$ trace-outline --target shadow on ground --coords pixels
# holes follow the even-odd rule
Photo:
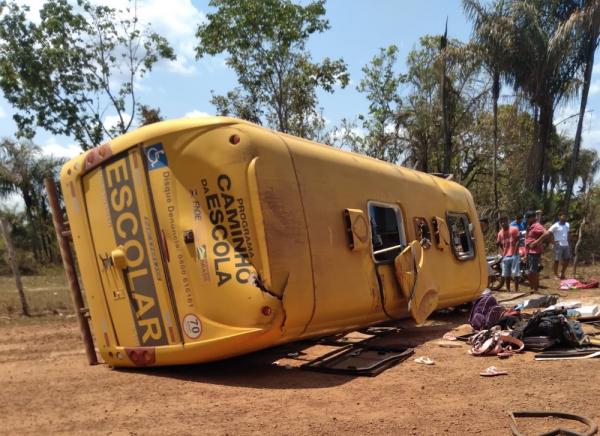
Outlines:
[[[227,386],[274,389],[310,389],[331,387],[342,385],[352,380],[357,376],[347,375],[328,374],[299,369],[302,364],[334,349],[330,346],[319,345],[317,340],[305,340],[268,349],[242,356],[221,361],[205,364],[138,369],[118,369],[118,371],[131,372],[153,377],[164,377],[187,381]],[[458,310],[448,313],[436,313],[425,325],[419,326],[408,320],[384,323],[384,327],[397,327],[397,330],[378,335],[370,340],[371,344],[381,346],[415,348],[429,341],[439,339],[447,332],[466,322],[467,314]],[[346,337],[367,337],[364,330],[360,332],[349,332]],[[292,364],[281,364],[289,361]]]

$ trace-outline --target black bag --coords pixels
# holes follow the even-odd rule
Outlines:
[[[525,344],[525,349],[535,351],[543,351],[557,344],[561,341],[555,338],[551,338],[547,336],[531,336],[523,338],[524,346]]]
[[[527,346],[526,338],[533,337],[546,337],[556,343],[562,343],[566,345],[580,345],[586,337],[579,322],[575,321],[571,321],[566,318],[566,309],[556,309],[554,310],[544,311],[537,313],[524,325],[516,327],[512,335],[518,338],[522,338]]]

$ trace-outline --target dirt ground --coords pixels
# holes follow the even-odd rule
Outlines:
[[[104,365],[90,366],[86,363],[75,319],[62,317],[45,318],[33,323],[3,323],[0,328],[0,433],[5,434],[177,434],[276,434],[293,435],[332,434],[503,435],[510,434],[508,412],[512,410],[555,410],[583,414],[600,423],[600,359],[554,362],[535,362],[532,353],[513,356],[504,361],[494,357],[472,357],[463,343],[450,349],[440,346],[442,334],[466,322],[466,312],[438,315],[424,326],[418,328],[402,322],[405,329],[393,338],[416,345],[415,356],[372,378],[318,373],[297,369],[302,360],[327,351],[326,347],[307,343],[295,344],[213,364],[145,370],[114,370]],[[557,426],[555,421],[526,419],[520,423],[535,434]],[[585,291],[560,291],[569,298],[600,302],[600,289]],[[510,375],[484,379],[478,373],[491,365],[507,370]],[[426,355],[436,361],[434,366],[418,365],[413,358]],[[297,359],[287,357],[291,351],[303,351]]]

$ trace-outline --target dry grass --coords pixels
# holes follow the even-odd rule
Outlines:
[[[0,275],[0,322],[4,323],[17,321],[21,323],[35,323],[43,320],[70,317],[74,314],[69,291],[62,267],[55,267],[44,270],[41,274],[22,277],[26,296],[31,311],[34,316],[29,319],[21,316],[20,303],[13,276]],[[583,266],[578,269],[578,278],[583,279],[595,278],[600,280],[600,265],[594,266]],[[545,266],[542,276],[542,284],[551,289],[557,289],[558,285],[557,281],[552,279],[551,262],[545,262]],[[573,272],[569,267],[568,275]]]
[[[37,318],[41,316],[65,316],[73,313],[72,305],[68,287],[61,267],[55,267],[44,270],[41,274],[29,276],[23,276],[22,279],[26,297],[31,313]],[[20,302],[13,276],[0,276],[0,319],[5,320],[22,319]]]

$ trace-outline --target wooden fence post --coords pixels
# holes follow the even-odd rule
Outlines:
[[[74,306],[86,352],[89,365],[94,365],[98,363],[91,332],[88,320],[84,314],[86,310],[81,290],[75,269],[75,265],[69,242],[65,236],[65,231],[63,218],[58,199],[57,187],[53,179],[47,177],[44,182],[52,215],[53,222],[62,259],[66,278],[69,285]]]
[[[10,265],[14,275],[17,289],[21,304],[22,314],[25,316],[31,316],[29,310],[21,279],[21,277],[12,240],[11,235],[11,227],[6,217],[2,216],[0,219],[1,225],[7,252],[7,258],[9,265]]]

